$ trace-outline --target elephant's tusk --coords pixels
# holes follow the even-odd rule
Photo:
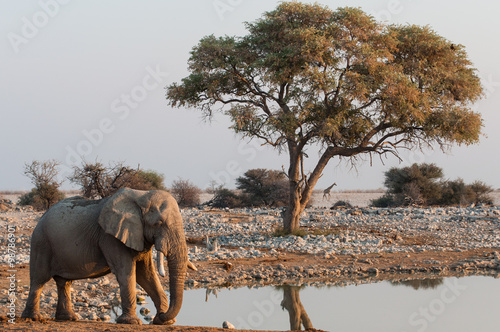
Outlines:
[[[157,251],[157,266],[158,272],[160,276],[165,277],[166,275],[164,264],[164,256],[162,252],[161,251]],[[187,263],[187,267],[195,271],[199,271],[198,270],[194,264],[188,260]]]
[[[199,271],[198,270],[194,264],[188,260],[187,263],[187,267],[195,271]]]
[[[157,251],[157,257],[156,255],[157,262],[157,266],[158,272],[160,276],[164,277],[166,276],[164,264],[164,256],[162,252],[161,251]]]

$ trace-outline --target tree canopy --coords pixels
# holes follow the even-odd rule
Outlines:
[[[309,199],[313,189],[329,160],[335,156],[351,158],[364,153],[372,155],[392,154],[399,157],[399,148],[417,148],[437,144],[442,147],[452,144],[470,144],[478,142],[482,125],[481,116],[470,108],[482,95],[482,85],[462,45],[456,44],[440,36],[428,26],[404,25],[388,25],[378,22],[358,8],[345,7],[332,10],[318,4],[305,4],[297,2],[283,2],[275,10],[264,13],[263,17],[251,23],[246,23],[248,34],[244,36],[205,36],[193,49],[188,63],[190,74],[178,84],[174,83],[167,88],[167,98],[172,106],[200,108],[208,117],[215,111],[222,111],[232,119],[232,129],[246,137],[261,139],[267,144],[289,153],[290,163],[287,173],[290,184],[290,202],[285,215],[285,228],[291,231],[299,226],[299,218]],[[318,163],[308,175],[303,168],[304,152],[309,144],[319,144],[322,148]]]

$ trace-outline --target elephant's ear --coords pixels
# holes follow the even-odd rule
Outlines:
[[[138,251],[144,250],[144,241],[142,217],[142,213],[141,209],[136,203],[138,195],[137,191],[129,189],[120,189],[117,193],[110,197],[103,207],[99,216],[98,222],[105,232],[115,237],[128,247]]]

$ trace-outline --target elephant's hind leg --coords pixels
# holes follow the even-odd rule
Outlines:
[[[73,281],[57,276],[53,276],[56,283],[58,291],[58,300],[56,312],[56,317],[55,315],[56,320],[67,321],[69,320],[72,321],[78,320],[78,316],[74,312],[72,308],[71,297],[71,285]]]
[[[35,321],[43,320],[44,318],[40,311],[39,307],[40,297],[43,287],[51,278],[51,277],[47,269],[36,267],[35,261],[32,256],[30,262],[30,289],[28,297],[25,308],[21,316],[23,318],[27,318],[31,319]],[[42,259],[42,264],[49,264],[47,261]],[[37,249],[31,248],[32,252]]]
[[[41,292],[45,283],[31,285],[28,297],[25,308],[21,316],[23,318],[28,318],[37,321],[43,320],[44,318],[39,309],[39,304]]]

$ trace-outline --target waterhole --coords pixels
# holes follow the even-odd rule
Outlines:
[[[356,285],[315,287],[309,286],[300,287],[287,285],[259,287],[198,289],[185,291],[182,308],[177,318],[176,325],[222,327],[223,322],[228,321],[238,329],[273,330],[294,330],[312,328],[329,331],[498,331],[500,324],[500,278],[477,277],[420,279],[393,282],[387,281],[376,283]],[[147,296],[145,303],[137,306],[138,315],[147,325],[156,312],[152,302]],[[114,309],[119,315],[119,309]]]

